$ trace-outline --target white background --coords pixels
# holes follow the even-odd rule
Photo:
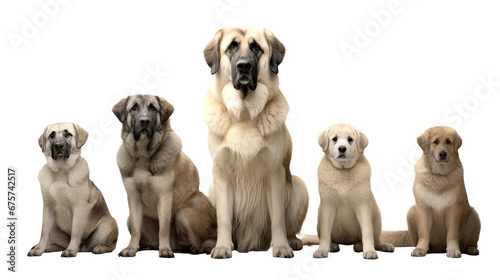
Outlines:
[[[230,0],[180,1],[72,1],[51,8],[51,16],[40,6],[49,0],[34,1],[7,1],[0,3],[0,85],[2,97],[1,167],[13,166],[18,168],[18,273],[8,273],[5,261],[0,267],[2,279],[25,279],[29,277],[80,279],[139,279],[147,276],[168,277],[310,279],[324,277],[415,279],[463,279],[498,277],[498,269],[493,266],[499,229],[498,149],[500,110],[500,67],[499,4],[495,1],[397,1],[393,4],[389,1],[252,1]],[[291,170],[307,183],[310,196],[309,210],[302,232],[315,233],[319,201],[316,170],[323,153],[316,140],[319,133],[333,123],[345,122],[354,125],[368,136],[370,143],[365,153],[372,166],[372,188],[382,213],[384,230],[406,229],[406,213],[414,201],[412,193],[413,164],[421,153],[415,139],[428,127],[440,125],[454,126],[464,140],[460,153],[465,170],[465,180],[470,203],[479,213],[482,223],[478,257],[464,256],[460,259],[449,259],[443,254],[428,255],[424,258],[410,258],[411,248],[397,248],[395,253],[379,253],[379,260],[366,261],[349,246],[323,260],[312,259],[315,245],[295,253],[295,259],[274,259],[271,252],[233,253],[232,260],[213,260],[207,255],[176,254],[176,259],[159,259],[156,252],[139,252],[134,259],[118,258],[117,253],[127,245],[130,237],[126,225],[128,210],[126,195],[115,161],[116,152],[120,144],[120,124],[110,110],[122,97],[144,90],[143,81],[148,81],[148,93],[163,96],[175,106],[171,126],[183,140],[184,152],[192,158],[200,173],[202,192],[207,193],[211,178],[211,160],[207,147],[207,129],[200,116],[200,103],[214,81],[201,53],[217,29],[230,26],[264,26],[274,32],[287,48],[286,56],[279,69],[280,85],[291,107],[287,122],[294,144]],[[60,259],[60,253],[45,254],[41,257],[29,258],[25,255],[40,237],[42,201],[36,174],[46,162],[36,141],[46,125],[62,121],[76,122],[91,134],[83,151],[91,169],[91,178],[104,194],[111,212],[119,224],[120,232],[117,248],[113,253],[98,256],[82,252],[74,259]],[[8,231],[3,221],[0,230],[0,251],[6,260]],[[390,18],[378,24],[374,15],[388,11],[388,5],[395,5]],[[5,188],[0,194],[2,218],[7,216]],[[340,46],[350,45],[358,51],[347,57]],[[161,72],[156,81],[150,79],[151,68]],[[26,35],[27,21],[38,24]],[[488,90],[481,81],[490,79],[494,84]],[[18,45],[11,43],[12,37],[25,39]]]

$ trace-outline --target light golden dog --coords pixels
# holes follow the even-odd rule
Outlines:
[[[339,252],[339,244],[354,245],[354,250],[358,252],[363,251],[363,259],[378,259],[376,251],[394,252],[394,247],[390,244],[381,243],[379,239],[381,231],[381,215],[370,187],[371,167],[363,153],[368,144],[368,139],[362,132],[347,124],[337,124],[331,126],[319,135],[318,142],[325,153],[318,168],[318,186],[321,200],[318,213],[318,223],[317,227],[319,240],[319,249],[312,255],[316,258],[328,258],[328,252]],[[317,243],[313,238],[308,244]],[[302,241],[306,242],[311,237],[307,237]]]
[[[463,252],[470,255],[479,255],[477,244],[481,227],[478,214],[469,204],[464,183],[463,168],[459,157],[458,150],[462,144],[462,140],[455,130],[449,127],[438,126],[428,129],[416,140],[424,153],[415,166],[415,178],[413,190],[415,198],[415,205],[411,207],[407,215],[408,231],[383,232],[381,239],[386,242],[390,242],[397,246],[403,247],[408,246],[416,246],[411,255],[417,257],[425,256],[428,252],[433,253],[442,253],[446,252],[448,257],[459,258]]]
[[[40,170],[38,177],[41,186],[43,201],[43,214],[42,233],[39,243],[30,250],[27,256],[39,256],[46,252],[62,251],[61,257],[75,257],[78,252],[91,252],[98,254],[110,252],[115,249],[118,236],[118,228],[115,220],[110,214],[103,196],[100,191],[89,178],[89,168],[84,158],[80,156],[82,147],[87,140],[88,134],[85,130],[73,123],[56,123],[46,127],[38,141],[48,163]]]
[[[212,258],[230,258],[232,254],[232,241],[236,250],[243,252],[254,250],[267,250],[272,242],[274,257],[293,257],[293,250],[302,249],[302,243],[296,236],[300,229],[307,212],[308,196],[305,184],[299,177],[292,176],[289,168],[292,154],[292,142],[285,123],[289,107],[279,88],[278,75],[278,65],[282,62],[285,52],[285,47],[269,30],[261,28],[226,28],[218,31],[204,50],[205,59],[215,77],[215,82],[203,101],[202,116],[209,129],[208,143],[213,162],[213,187],[211,193],[211,199],[216,208],[218,224],[217,243],[212,252]]]

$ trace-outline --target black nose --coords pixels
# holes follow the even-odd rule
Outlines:
[[[447,156],[447,152],[445,151],[441,151],[439,154],[439,156],[441,159],[445,159]]]
[[[56,150],[60,150],[63,149],[64,145],[64,144],[60,142],[56,142],[55,144],[54,142],[54,147]]]
[[[146,117],[143,117],[139,119],[139,121],[141,125],[145,126],[149,125],[151,121],[150,119]]]
[[[236,66],[239,71],[244,72],[249,72],[252,66],[250,60],[246,59],[241,59],[237,62]]]
[[[342,153],[346,151],[346,147],[345,146],[341,146],[338,148],[339,152],[343,152]]]

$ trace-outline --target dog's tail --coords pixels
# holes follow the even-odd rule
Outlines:
[[[319,237],[316,235],[311,235],[303,234],[301,238],[303,245],[309,245],[307,246],[314,245],[318,245],[319,243]]]
[[[383,231],[381,234],[380,239],[382,243],[388,243],[392,244],[396,247],[409,247],[414,246],[411,241],[411,239],[408,231]],[[301,238],[303,245],[319,245],[319,237],[316,235],[312,235],[304,234]]]
[[[392,244],[396,247],[409,247],[414,246],[411,241],[411,239],[408,231],[404,231],[382,231],[380,238],[381,243],[388,243]]]

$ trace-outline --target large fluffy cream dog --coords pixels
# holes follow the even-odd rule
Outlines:
[[[127,225],[131,235],[130,244],[120,252],[118,256],[127,257],[134,257],[138,250],[152,249],[159,250],[159,256],[169,258],[174,257],[174,252],[209,253],[215,245],[216,233],[216,215],[215,210],[206,196],[199,191],[199,178],[197,169],[188,156],[183,153],[181,140],[171,128],[170,123],[170,118],[175,108],[164,99],[156,96],[146,95],[134,95],[123,99],[113,107],[113,111],[122,124],[122,137],[123,143],[117,152],[117,162],[127,194],[130,213]]]
[[[316,258],[328,258],[328,252],[336,252],[340,250],[338,244],[354,244],[354,250],[358,252],[363,251],[364,259],[374,259],[378,257],[375,250],[390,252],[394,251],[394,247],[390,244],[381,243],[379,239],[381,231],[381,215],[370,187],[371,167],[363,153],[368,143],[368,139],[362,132],[347,124],[337,124],[331,126],[320,134],[318,140],[319,144],[325,153],[318,168],[318,184],[321,201],[319,208],[317,229],[319,238],[319,249],[312,255]]]
[[[27,256],[39,256],[46,252],[62,251],[61,257],[75,257],[79,251],[97,254],[110,252],[115,249],[118,236],[118,228],[115,220],[110,214],[103,196],[100,191],[89,178],[89,170],[86,160],[80,156],[81,148],[87,140],[88,134],[85,130],[73,123],[56,123],[46,127],[38,141],[48,163],[40,170],[38,178],[41,186],[43,201],[43,214],[42,233],[39,243],[30,250]]]
[[[465,187],[463,175],[463,167],[459,157],[458,150],[462,144],[462,139],[453,128],[440,126],[431,128],[418,137],[417,141],[424,153],[415,166],[415,178],[413,190],[415,198],[415,205],[411,207],[407,215],[408,231],[383,232],[381,239],[400,247],[409,246],[416,246],[411,255],[417,257],[425,256],[428,252],[435,253],[442,253],[446,252],[448,257],[459,258],[463,252],[470,255],[479,255],[477,244],[481,227],[478,214],[469,204]]]
[[[265,29],[226,28],[219,30],[205,48],[204,53],[206,61],[215,77],[215,82],[203,101],[202,116],[209,129],[208,143],[213,162],[213,181],[212,202],[216,206],[218,226],[216,247],[212,251],[212,258],[230,258],[232,254],[232,241],[237,251],[267,250],[272,242],[274,257],[293,257],[293,249],[297,250],[302,248],[302,243],[296,236],[300,229],[307,212],[308,196],[305,184],[299,177],[292,176],[289,169],[292,151],[292,142],[285,121],[288,111],[288,105],[279,88],[278,75],[278,65],[282,62],[285,52],[283,44],[269,31]]]

